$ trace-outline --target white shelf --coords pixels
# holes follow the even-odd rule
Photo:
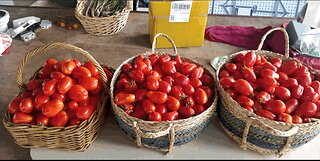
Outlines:
[[[320,159],[320,150],[318,147],[320,144],[319,136],[295,151],[288,152],[280,158],[278,158],[273,155],[264,155],[248,150],[246,151],[240,148],[239,145],[228,137],[221,128],[216,119],[214,118],[196,140],[179,147],[174,147],[173,151],[170,154],[166,155],[162,152],[153,149],[141,148],[137,148],[134,143],[117,125],[113,116],[109,116],[109,117],[93,144],[85,152],[76,152],[57,150],[51,150],[42,148],[38,149],[31,149],[30,152],[31,158],[36,160],[41,159],[41,160],[48,159],[80,159],[84,160],[103,159],[117,159],[126,160],[149,159],[158,159],[156,160],[165,159]]]

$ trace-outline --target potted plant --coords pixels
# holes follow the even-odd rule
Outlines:
[[[122,30],[127,22],[128,17],[131,9],[132,4],[132,0],[79,0],[75,9],[75,15],[79,20],[87,32],[94,35],[104,36],[105,35],[111,35],[116,33]]]

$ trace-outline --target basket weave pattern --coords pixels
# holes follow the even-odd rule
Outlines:
[[[88,120],[83,121],[80,125],[76,125],[63,127],[50,127],[33,125],[25,124],[15,124],[11,122],[12,117],[7,111],[3,119],[3,123],[6,129],[10,132],[14,139],[16,143],[22,147],[27,148],[35,148],[39,147],[52,148],[66,150],[70,150],[83,151],[89,147],[95,139],[105,119],[106,103],[109,98],[108,94],[102,91],[101,99],[97,106],[96,110]],[[82,49],[68,44],[58,43],[52,43],[39,48],[37,48],[29,52],[20,63],[17,74],[17,82],[21,91],[19,95],[25,90],[25,85],[22,81],[22,76],[23,68],[27,61],[29,59],[33,56],[40,54],[42,54],[46,51],[51,50],[58,48],[62,48],[77,52],[81,54],[89,60],[92,61],[100,73],[105,83],[103,85],[103,91],[106,91],[107,85],[106,87],[107,78],[102,68],[94,58],[87,52]],[[40,68],[33,76],[31,79],[37,78]],[[109,67],[103,66],[109,69],[112,71]]]
[[[282,122],[274,121],[258,116],[255,114],[246,110],[230,97],[228,93],[222,87],[218,79],[219,72],[225,63],[229,62],[237,55],[241,53],[246,53],[251,51],[258,55],[262,56],[268,59],[277,57],[282,59],[282,61],[298,61],[289,57],[288,36],[286,32],[283,28],[275,28],[266,33],[259,46],[258,50],[252,50],[242,51],[232,54],[221,63],[216,73],[216,82],[220,97],[220,102],[217,108],[217,115],[220,122],[227,135],[240,144],[243,149],[250,149],[265,154],[274,154],[279,157],[280,157],[288,151],[297,148],[310,141],[320,133],[320,121],[314,118],[312,123],[292,124]],[[261,50],[264,41],[267,35],[276,30],[279,30],[285,33],[286,41],[286,52],[285,56],[269,51]],[[312,74],[318,74],[316,71],[304,64],[306,66],[307,66]]]
[[[213,88],[213,97],[210,101],[211,105],[207,110],[196,116],[186,119],[177,120],[171,121],[163,121],[159,122],[153,121],[147,121],[133,117],[124,112],[120,107],[115,104],[113,95],[114,89],[115,84],[121,72],[121,68],[124,64],[128,63],[132,63],[137,56],[135,56],[128,59],[121,64],[116,70],[113,78],[110,85],[110,97],[113,111],[119,125],[122,129],[131,139],[135,141],[138,147],[143,147],[154,148],[166,152],[170,152],[174,146],[182,145],[187,143],[195,139],[206,126],[215,112],[217,101],[218,94],[216,88]],[[174,53],[177,54],[176,48],[173,42],[167,35],[161,34],[157,34],[153,43],[152,52],[147,52],[143,54],[147,57],[153,53],[161,54],[159,52],[155,52],[155,41],[157,37],[162,36],[166,38],[170,41],[174,48]],[[213,75],[209,71],[205,69],[205,73],[209,75],[213,78]],[[188,59],[183,58],[184,61],[194,62]],[[175,55],[167,54],[171,56]]]
[[[128,3],[126,8],[125,8],[120,12],[114,15],[107,17],[91,17],[83,15],[84,10],[86,3],[87,5],[87,0],[81,0],[80,2],[79,0],[75,9],[75,15],[80,22],[83,26],[86,31],[87,32],[94,35],[101,36],[112,35],[117,33],[122,30],[125,26],[127,22],[129,15],[132,1],[128,0]]]

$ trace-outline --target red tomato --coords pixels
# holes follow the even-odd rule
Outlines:
[[[162,63],[162,70],[165,74],[170,75],[176,72],[177,72],[175,65],[177,63],[174,61],[169,61]]]
[[[33,79],[29,81],[26,85],[28,91],[33,91],[33,90],[42,86],[42,81],[38,79]]]
[[[99,95],[94,95],[90,96],[90,105],[94,107],[95,109],[99,103],[101,99],[101,96]]]
[[[148,66],[145,62],[142,61],[144,60],[136,59],[135,59],[133,63],[133,68],[137,70],[141,71],[145,74],[147,74],[151,71],[150,70]]]
[[[54,66],[58,61],[54,59],[47,59],[45,62],[44,67],[49,68],[53,70],[54,68]]]
[[[304,87],[304,94],[308,93],[312,93],[316,91],[310,86],[306,87]]]
[[[55,64],[54,65],[54,70],[59,71],[61,72],[61,68],[63,63],[67,61],[68,60],[61,60],[63,61],[59,61]]]
[[[295,115],[302,117],[313,117],[315,115],[317,111],[317,107],[315,103],[311,102],[303,102],[294,112]]]
[[[267,102],[264,105],[264,109],[265,109],[275,114],[277,114],[284,113],[286,109],[286,106],[284,102],[280,100],[271,100]]]
[[[197,79],[201,78],[204,72],[204,69],[201,67],[199,67],[194,69],[190,72],[189,77],[192,78],[199,78]]]
[[[276,114],[275,116],[272,112],[265,110],[261,109],[257,111],[256,110],[256,114],[259,116],[264,117],[271,120],[275,120],[276,118]]]
[[[294,77],[300,77],[298,76],[309,74],[309,71],[307,67],[305,66],[299,66],[296,70],[292,75]]]
[[[255,65],[261,64],[261,56],[256,54],[256,60]]]
[[[103,70],[106,75],[107,78],[110,82],[113,76],[113,73],[109,70],[107,68],[103,67]],[[100,73],[99,74],[101,77]],[[96,77],[97,77],[97,76],[96,75]]]
[[[181,75],[177,77],[174,82],[176,84],[174,85],[178,85],[181,86],[186,85],[190,83],[190,79],[186,76],[185,75]]]
[[[303,121],[299,116],[295,115],[293,116],[292,117],[292,123],[299,124],[303,123]]]
[[[142,106],[145,113],[150,114],[156,111],[156,108],[153,102],[148,99],[144,99],[142,102]]]
[[[156,112],[160,113],[162,116],[165,112],[166,114],[168,110],[167,107],[163,104],[157,104],[156,107]]]
[[[66,98],[67,97],[63,94],[59,93],[55,93],[55,94],[51,96],[52,100],[62,100],[60,101],[65,102]]]
[[[247,67],[251,67],[255,64],[256,60],[256,54],[252,52],[248,52],[248,54],[247,52],[243,58],[243,65]]]
[[[302,95],[304,91],[304,87],[300,85],[295,85],[297,86],[293,86],[291,89],[291,96],[294,98],[299,99]]]
[[[199,87],[202,88],[206,93],[208,97],[209,100],[212,96],[213,94],[213,93],[212,89],[210,87],[204,86]]]
[[[50,119],[42,114],[39,114],[36,118],[36,124],[42,126],[46,126],[50,123],[49,122]]]
[[[236,71],[236,72],[231,74],[231,78],[232,76],[235,80],[242,79],[243,79],[242,73],[240,71]]]
[[[81,120],[86,120],[90,118],[93,113],[95,108],[93,106],[89,105],[90,106],[79,106],[76,110],[76,117]]]
[[[137,104],[134,110],[134,112],[130,113],[130,116],[135,117],[140,119],[144,119],[146,116],[146,114],[143,109],[141,104]]]
[[[185,97],[185,95],[183,91],[182,92],[182,87],[180,86],[173,86],[171,91],[170,94],[171,95],[180,100],[180,99]]]
[[[76,64],[77,68],[78,67],[82,65],[80,61],[79,60],[74,58],[74,59],[71,60]]]
[[[244,79],[250,82],[254,82],[256,80],[256,76],[253,70],[249,68],[244,68],[242,71],[242,75]]]
[[[50,119],[49,124],[53,127],[63,127],[67,124],[68,120],[68,116],[66,112],[64,111],[59,112],[57,115],[56,115],[51,118]]]
[[[311,122],[311,118],[302,118],[302,122],[305,123],[310,123]]]
[[[270,94],[265,91],[262,91],[258,93],[255,95],[256,100],[260,103],[264,103],[268,102],[271,98]]]
[[[296,111],[294,110],[298,107],[299,103],[296,99],[292,98],[290,99],[285,102],[286,108],[285,114],[286,113],[290,114],[294,111]]]
[[[274,78],[268,77],[264,78],[258,78],[255,83],[258,87],[260,87],[265,91],[269,93],[273,93],[278,83],[277,82]]]
[[[298,67],[298,63],[295,61],[286,61],[288,62],[283,62],[279,70],[285,73],[289,76],[294,73],[297,69]]]
[[[254,105],[254,101],[246,96],[242,95],[241,95],[236,98],[236,102],[238,102],[241,106],[245,107],[249,106],[247,107],[252,107]]]
[[[129,77],[139,83],[140,83],[144,82],[145,78],[144,73],[140,70],[135,69],[133,70],[129,73]]]
[[[54,94],[56,91],[58,83],[58,80],[56,79],[52,79],[50,80],[43,85],[42,90],[43,94],[50,96]]]
[[[179,115],[180,116],[184,119],[190,118],[191,117],[195,115],[195,112],[193,108],[189,107],[180,107],[178,111]]]
[[[229,72],[226,70],[221,70],[219,73],[219,78],[222,78],[230,76]]]
[[[182,90],[185,94],[189,95],[193,95],[195,91],[194,87],[192,85],[188,84],[182,86]]]
[[[275,72],[277,72],[278,68],[277,70],[277,67],[276,67],[272,64],[269,62],[267,62],[262,65],[262,69],[269,69]],[[261,71],[260,70],[260,72],[261,72]]]
[[[147,79],[153,79],[158,81],[159,79],[160,81],[161,76],[157,71],[153,70],[154,71],[151,71],[149,75],[148,74]]]
[[[191,71],[197,68],[197,65],[193,63],[185,62],[182,67],[181,72],[182,74],[187,75],[191,73]]]
[[[153,112],[148,115],[148,120],[151,121],[162,121],[162,115],[158,112]]]
[[[87,91],[91,94],[95,95],[99,95],[101,93],[102,89],[102,85],[99,81],[98,86],[97,88],[93,90],[92,90]]]
[[[43,106],[41,106],[50,101],[50,97],[46,95],[42,94],[40,94],[36,96],[34,102],[34,108],[37,110],[42,110]]]
[[[64,103],[60,100],[53,100],[51,101],[46,103],[43,108],[42,110],[42,114],[47,117],[52,117],[56,115],[61,111],[62,111],[64,107]]]
[[[319,94],[315,92],[307,92],[309,93],[305,92],[304,93],[301,97],[300,100],[302,102],[313,102],[319,99]]]
[[[26,98],[22,100],[21,101],[19,105],[19,111],[27,114],[32,112],[34,106],[33,105],[34,103],[32,98]]]
[[[17,97],[15,98],[9,103],[8,108],[8,112],[13,115],[14,114],[18,112],[19,112],[19,106],[20,102],[24,99],[20,97]]]
[[[301,75],[298,77],[296,77],[297,80],[299,84],[305,87],[306,87],[311,85],[312,81],[310,74],[304,74],[306,75]]]
[[[202,105],[196,105],[192,107],[195,112],[195,115],[199,115],[200,114],[204,111],[205,111],[205,107]]]
[[[289,123],[292,123],[293,119],[291,115],[284,113],[282,113],[278,115],[277,118],[278,121]]]
[[[318,81],[313,81],[310,85],[315,91],[316,92],[319,94],[320,94],[320,82]]]
[[[186,107],[193,107],[196,103],[196,102],[192,96],[189,96],[183,99],[183,105]]]
[[[131,83],[133,81],[129,81],[131,80],[127,78],[123,78],[119,79],[116,83],[116,87],[119,89],[124,88],[126,85]],[[133,82],[135,82],[134,80]]]
[[[194,96],[195,99],[198,104],[203,105],[207,103],[208,99],[207,93],[201,88],[197,88],[195,91]]]
[[[152,78],[148,78],[150,79],[147,79],[146,86],[147,89],[153,91],[154,91],[158,90],[159,86],[159,81]]]
[[[273,58],[269,61],[273,64],[275,63],[279,63],[282,64],[282,59],[280,58]]]
[[[242,95],[248,96],[252,94],[253,94],[253,89],[252,87],[246,80],[242,79],[237,79],[239,80],[235,80],[237,81],[233,83],[233,88],[234,90]]]
[[[278,98],[285,101],[286,100],[287,100],[291,97],[291,93],[290,90],[287,89],[287,88],[280,86],[275,88],[275,92],[274,92],[277,98]]]
[[[98,86],[98,79],[93,77],[82,77],[81,79],[80,77],[78,84],[82,86],[86,89],[89,90],[93,90],[97,88]]]
[[[148,59],[144,59],[144,63],[148,66],[150,72],[152,69],[152,64],[150,60],[151,59],[146,58]]]
[[[236,55],[234,59],[236,63],[242,63],[243,61],[243,59],[245,55],[245,53],[240,53]]]
[[[168,82],[164,81],[159,81],[159,86],[158,90],[161,92],[163,92],[167,94],[169,94],[171,91],[171,86]]]
[[[132,64],[128,63],[127,63],[125,64],[121,67],[121,70],[126,73],[128,73],[133,69]]]
[[[22,93],[20,97],[23,98],[28,98],[32,97],[32,92],[28,91],[26,91]]]
[[[213,87],[214,82],[213,78],[212,78],[208,75],[207,74],[203,74],[203,75],[200,79],[203,85],[211,87],[212,85]]]
[[[72,119],[70,119],[69,124],[70,126],[75,125],[79,125],[81,122],[82,121],[76,118]]]
[[[147,91],[144,89],[138,89],[138,90],[134,92],[135,98],[137,101],[142,101],[145,97],[146,99],[146,95]]]
[[[95,66],[92,61],[88,61],[82,66],[88,69],[90,71],[91,75],[92,76],[96,76],[100,74],[98,70]]]
[[[19,112],[18,112],[14,114],[12,120],[13,123],[18,124],[28,124],[32,122],[33,121],[33,117],[31,115]]]
[[[43,80],[45,79],[49,79],[52,72],[52,69],[48,68],[43,68],[39,70],[39,78]]]
[[[233,87],[234,83],[236,82],[233,77],[225,77],[223,78],[222,78],[219,80],[221,85],[224,89],[229,89],[229,88]]]
[[[237,71],[237,67],[236,64],[232,63],[226,63],[224,66],[226,70],[230,73],[233,73]]]
[[[202,86],[202,82],[198,79],[194,78],[191,78],[189,82],[194,88],[198,88],[198,87]]]
[[[289,78],[287,74],[283,73],[285,72],[278,71],[277,73],[279,76],[278,82],[281,84],[285,83]]]
[[[171,85],[169,86],[173,86],[174,80],[171,76],[167,76],[163,78],[163,81],[167,82]]]
[[[55,79],[59,80],[65,77],[66,76],[62,73],[58,71],[53,71],[50,76],[51,79]]]
[[[269,77],[273,78],[277,80],[280,78],[279,74],[274,71],[270,69],[262,69],[260,72],[261,79],[262,78]]]
[[[82,77],[91,77],[92,75],[89,69],[85,68],[87,67],[79,66],[81,67],[77,67],[73,70],[72,74],[72,78],[77,80],[81,78]]]
[[[58,82],[57,89],[59,93],[64,94],[68,92],[71,87],[73,83],[72,84],[72,79],[70,77],[66,76],[63,78]]]
[[[156,54],[152,54],[149,56],[149,60],[150,60],[152,65],[156,64],[159,58],[160,57]]]
[[[227,89],[225,90],[229,95],[229,96],[235,100],[238,95],[236,91],[235,90],[230,88],[231,89]]]
[[[36,89],[32,91],[32,97],[35,97],[40,94],[44,94],[42,92],[42,86],[38,88],[36,88]]]
[[[293,86],[297,86],[298,85],[298,81],[294,78],[288,78],[288,80],[287,80],[282,84],[280,85],[289,89],[293,87]]]
[[[73,85],[68,92],[68,97],[72,100],[78,102],[79,102],[83,101],[87,99],[89,94],[88,93],[88,92],[83,86],[79,85]]]
[[[129,104],[133,103],[135,100],[135,95],[133,94],[128,93],[124,92],[120,92],[116,94],[114,100],[116,104],[120,106],[120,105]]]
[[[68,104],[68,109],[72,110],[76,110],[79,106],[77,102],[75,101],[70,101]]]
[[[320,112],[320,100],[317,100],[313,102],[317,105],[317,112]]]
[[[152,102],[161,104],[165,103],[168,99],[168,95],[166,93],[158,91],[148,91],[146,95],[148,99],[150,99]]]
[[[166,103],[166,107],[171,111],[177,111],[180,107],[180,101],[176,98],[172,96],[168,96],[168,98],[166,102],[164,103]]]
[[[73,61],[69,60],[65,62],[64,62],[61,67],[62,74],[63,73],[67,75],[71,74],[72,72],[77,66]]]
[[[261,104],[262,103],[260,103],[256,101],[254,104],[254,106],[252,107],[254,111],[255,112],[259,110],[262,110],[263,108]]]
[[[169,55],[163,54],[165,55],[161,55],[158,59],[158,62],[161,64],[165,62],[172,60],[171,59]]]
[[[169,112],[162,115],[162,120],[165,121],[170,121],[177,120],[178,119],[178,115],[179,115],[177,111],[171,111],[173,112]]]

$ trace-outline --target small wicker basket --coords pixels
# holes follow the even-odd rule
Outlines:
[[[172,150],[173,146],[183,145],[197,138],[200,133],[206,126],[215,112],[218,97],[216,87],[213,88],[213,98],[210,100],[211,106],[206,110],[200,114],[191,118],[172,121],[163,121],[159,122],[153,121],[147,121],[133,117],[124,112],[120,107],[115,104],[114,99],[114,87],[117,80],[121,72],[122,66],[126,63],[132,63],[137,56],[135,56],[128,59],[121,64],[116,70],[113,78],[110,85],[110,97],[113,111],[116,118],[119,124],[122,129],[131,139],[135,141],[138,147],[142,147],[143,146],[160,150],[168,153]],[[164,34],[160,33],[155,36],[154,39],[151,52],[145,52],[144,54],[147,58],[151,53],[156,53],[160,55],[160,53],[155,51],[156,37],[162,36],[169,40],[173,46],[174,50],[174,54],[169,54],[171,57],[177,54],[177,50],[175,45],[171,38]],[[213,78],[214,77],[205,67],[205,73],[209,75]],[[184,61],[194,62],[187,58],[183,58]]]
[[[233,59],[237,54],[244,53],[251,51],[259,55],[268,58],[280,58],[284,61],[295,61],[300,62],[292,58],[289,58],[289,51],[288,36],[284,28],[274,28],[267,32],[262,38],[262,40],[257,50],[246,50],[235,53],[227,57],[219,63],[216,75],[216,82],[220,97],[217,109],[217,114],[219,121],[227,135],[240,144],[243,149],[250,149],[263,154],[274,154],[278,157],[281,157],[286,152],[297,148],[315,138],[320,132],[320,122],[318,119],[314,119],[311,123],[293,124],[275,121],[264,118],[246,110],[230,97],[228,93],[224,90],[219,81],[218,78],[219,73],[224,64]],[[261,49],[266,38],[269,34],[277,30],[282,31],[285,36],[285,46],[286,48],[284,56],[270,51],[262,50]],[[310,71],[314,74],[318,75],[318,73],[309,67]]]
[[[7,111],[3,119],[3,123],[6,129],[10,132],[14,139],[16,143],[22,147],[27,148],[38,148],[36,147],[52,148],[66,150],[84,151],[86,149],[90,146],[97,136],[99,130],[103,123],[105,119],[106,107],[106,103],[109,98],[108,92],[102,92],[100,101],[97,105],[96,111],[94,112],[88,120],[83,121],[80,125],[76,125],[63,127],[50,127],[26,124],[15,124],[11,122],[12,116]],[[82,55],[88,60],[92,61],[95,66],[98,70],[101,75],[104,82],[103,87],[103,91],[108,91],[107,86],[108,81],[103,69],[95,59],[86,51],[82,49],[69,44],[57,43],[52,43],[35,49],[27,53],[21,62],[18,68],[16,81],[19,87],[20,91],[19,95],[26,90],[26,86],[23,82],[22,75],[24,66],[31,57],[41,54],[45,54],[45,52],[54,49],[61,48],[76,52]],[[38,73],[41,68],[33,75],[32,79],[38,77]],[[114,70],[111,68],[105,67],[112,71]]]
[[[86,31],[87,32],[94,35],[101,36],[112,35],[117,33],[121,31],[125,26],[127,22],[129,16],[130,10],[131,12],[132,1],[130,0],[127,1],[127,6],[120,12],[114,15],[107,17],[91,17],[83,15],[84,9],[87,4],[88,0],[79,0],[75,9],[75,15],[80,22],[83,26]]]

